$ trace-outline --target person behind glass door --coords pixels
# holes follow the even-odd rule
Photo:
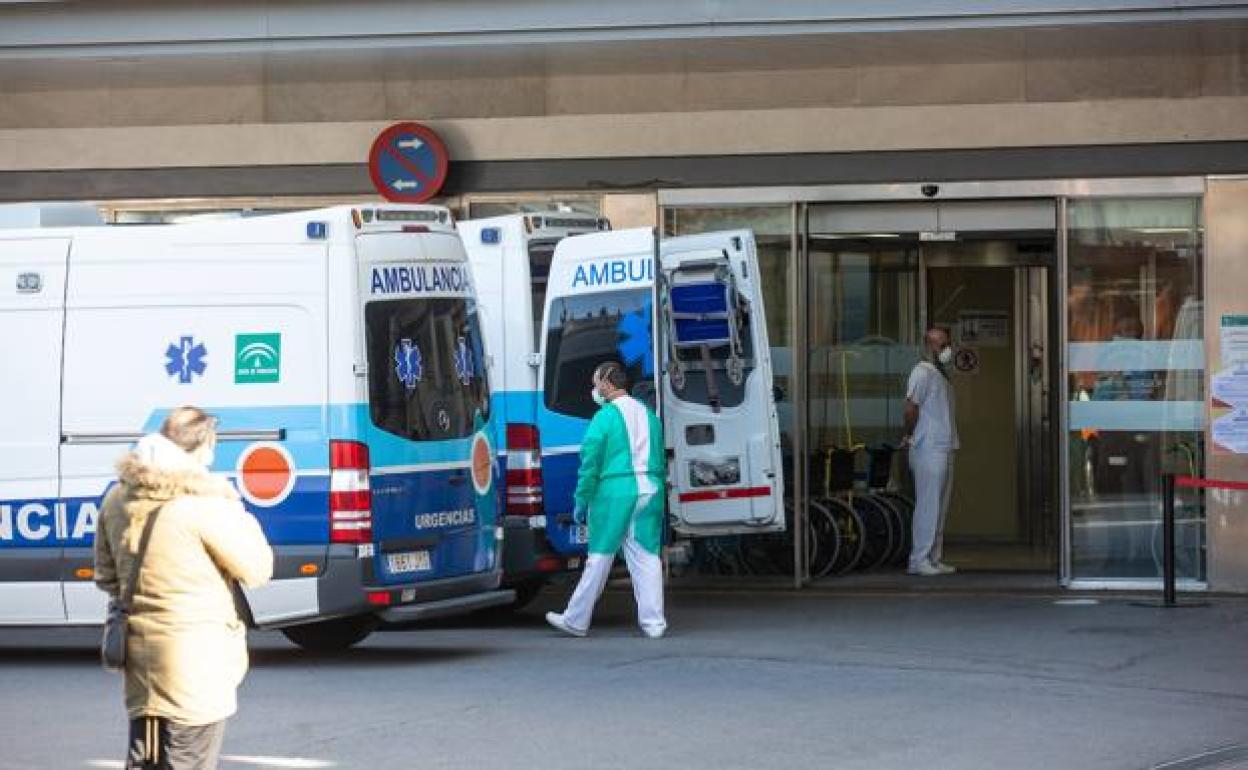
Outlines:
[[[592,377],[592,396],[600,408],[592,419],[583,440],[575,496],[574,521],[588,524],[589,554],[581,577],[564,613],[547,612],[546,619],[551,626],[567,634],[580,637],[587,635],[596,601],[604,589],[616,554],[623,549],[637,604],[639,625],[646,636],[659,639],[665,632],[662,564],[660,556],[666,461],[661,425],[654,412],[628,394],[628,376],[619,362],[607,362],[597,366]]]
[[[942,561],[943,535],[951,494],[955,452],[959,448],[952,389],[945,369],[954,359],[949,334],[944,328],[930,327],[925,334],[925,358],[914,367],[908,380],[904,410],[904,426],[903,447],[909,447],[910,462],[915,482],[916,502],[912,525],[912,548],[907,573],[916,575],[930,576],[954,573],[955,569]]]

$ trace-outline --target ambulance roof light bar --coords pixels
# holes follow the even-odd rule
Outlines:
[[[608,219],[590,214],[581,214],[565,212],[548,212],[540,214],[530,214],[523,217],[526,234],[532,234],[537,231],[544,230],[585,231],[596,231],[610,230],[610,223]]]
[[[454,232],[454,222],[449,210],[441,206],[412,206],[408,207],[394,206],[379,206],[376,207],[352,208],[351,213],[352,221],[357,229],[378,229],[391,230],[393,225],[400,225],[403,232]]]

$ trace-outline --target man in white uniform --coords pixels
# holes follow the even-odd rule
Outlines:
[[[909,560],[908,574],[928,576],[954,573],[956,569],[942,562],[943,535],[951,494],[955,451],[959,446],[954,410],[953,394],[945,369],[953,360],[948,331],[933,326],[925,334],[925,359],[914,367],[908,381],[904,414],[905,435],[901,443],[909,448],[910,462],[915,482],[916,502],[912,525],[913,546]]]

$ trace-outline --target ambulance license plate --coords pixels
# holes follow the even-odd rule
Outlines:
[[[583,545],[588,543],[588,527],[585,525],[575,525],[569,529],[570,543],[577,545]]]
[[[429,551],[423,551],[387,554],[387,566],[390,573],[404,573],[431,570],[431,559]]]

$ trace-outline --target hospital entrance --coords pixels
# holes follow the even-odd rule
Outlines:
[[[931,324],[948,330],[955,355],[945,370],[953,389],[961,447],[956,455],[952,501],[945,530],[945,561],[965,571],[1028,572],[1057,578],[1061,542],[1054,416],[1058,407],[1054,385],[1060,362],[1050,342],[1058,336],[1050,308],[1057,305],[1053,276],[1057,258],[1054,202],[1046,201],[814,205],[809,212],[808,265],[809,362],[809,486],[814,532],[830,528],[820,523],[825,508],[854,513],[835,515],[841,549],[864,550],[853,572],[895,572],[905,564],[914,489],[905,451],[899,449],[907,377],[923,354],[923,332]],[[880,541],[890,535],[878,521],[892,514],[888,507],[902,514],[891,518],[893,557],[879,560]],[[816,542],[811,577],[818,579],[825,565]],[[843,561],[821,575],[849,574]]]

